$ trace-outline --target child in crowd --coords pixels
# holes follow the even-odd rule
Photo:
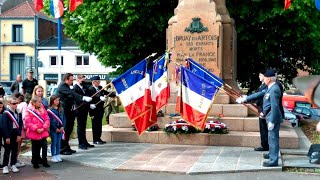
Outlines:
[[[12,96],[10,96],[7,100],[8,104],[7,108],[4,112],[2,116],[1,123],[1,127],[3,135],[3,139],[5,140],[4,145],[4,149],[5,149],[4,153],[3,162],[3,171],[4,175],[9,173],[9,168],[8,166],[9,162],[9,157],[10,159],[11,169],[12,172],[19,172],[19,171],[15,165],[17,161],[17,158],[18,144],[21,140],[21,132],[23,124],[22,122],[22,118],[21,114],[16,111],[17,106],[18,102],[16,98]],[[11,154],[11,158],[10,158],[10,154]]]
[[[31,139],[32,145],[32,158],[31,162],[33,166],[35,169],[39,168],[39,164],[41,164],[45,167],[50,167],[50,166],[47,162],[47,141],[46,139],[49,135],[50,120],[48,115],[47,112],[42,104],[41,100],[42,98],[37,96],[33,96],[25,112],[25,114],[26,138]],[[40,151],[42,147],[42,159],[40,156]]]
[[[1,149],[3,145],[2,140],[3,140],[2,136],[1,123],[0,124],[0,169],[1,169],[3,168],[2,163],[3,157],[2,159],[1,153]],[[0,123],[1,121],[2,115],[5,109],[6,109],[2,101],[0,101]]]
[[[63,135],[64,135],[64,128],[66,120],[64,115],[63,110],[60,104],[60,100],[59,96],[53,94],[50,98],[50,105],[48,110],[48,114],[50,118],[50,128],[51,142],[51,146],[52,162],[61,162],[62,160],[60,157],[61,140]]]
[[[48,109],[49,104],[47,99],[43,97],[44,90],[42,86],[39,85],[35,86],[35,87],[33,91],[32,96],[36,96],[40,97],[43,105],[46,110]]]
[[[27,104],[28,103],[24,102],[24,97],[21,93],[17,92],[12,95],[17,98],[19,104],[17,106],[17,112],[22,114],[22,118],[23,124],[21,135],[21,140],[18,144],[18,149],[16,168],[23,167],[25,166],[25,163],[19,160],[19,155],[21,151],[21,147],[23,139],[27,138],[25,136],[24,119],[25,114],[25,110],[27,106]]]

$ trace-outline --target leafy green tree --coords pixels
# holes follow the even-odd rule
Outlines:
[[[245,87],[249,87],[254,89],[259,85],[257,72],[261,69],[272,68],[276,68],[282,76],[285,83],[291,81],[297,74],[296,68],[307,70],[307,66],[313,68],[313,72],[319,72],[320,43],[319,38],[320,30],[318,22],[320,18],[319,12],[316,8],[313,1],[307,0],[293,1],[290,9],[284,10],[283,5],[284,1],[274,0],[252,0],[248,1],[228,0],[227,7],[231,16],[235,21],[235,27],[238,34],[237,38],[238,81]],[[164,52],[167,23],[172,16],[175,8],[178,4],[178,0],[86,0],[74,13],[65,13],[63,25],[65,26],[64,33],[77,42],[82,50],[97,55],[99,60],[106,66],[120,66],[120,73],[128,69],[145,57],[154,52]],[[69,0],[65,0],[65,6],[68,6]]]
[[[227,1],[227,6],[232,18],[235,19],[236,30],[238,34],[237,56],[238,64],[238,81],[245,87],[255,88],[259,85],[257,72],[262,68],[276,68],[283,78],[285,82],[290,82],[297,74],[296,68],[306,70],[307,66],[312,68],[317,63],[320,55],[320,23],[319,25],[320,13],[316,8],[313,1],[307,0],[293,1],[289,10],[284,10],[284,1],[272,0],[262,0],[242,1],[234,0],[232,1]]]
[[[173,15],[174,9],[178,5],[178,0],[91,0],[87,0],[81,5],[74,12],[65,14],[63,25],[65,26],[64,33],[78,43],[81,50],[97,55],[99,60],[106,66],[120,67],[118,73],[125,71],[147,56],[154,52],[164,53],[166,49],[166,30],[169,18]],[[66,8],[69,1],[65,1]]]

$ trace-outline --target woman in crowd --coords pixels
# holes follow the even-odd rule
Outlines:
[[[50,105],[48,110],[48,114],[50,118],[50,130],[51,142],[51,146],[52,162],[61,162],[62,160],[60,157],[61,140],[63,135],[64,135],[65,117],[63,110],[60,104],[60,98],[56,95],[52,95],[50,98]]]
[[[43,105],[45,109],[48,109],[49,104],[47,99],[43,97],[44,90],[42,86],[38,85],[36,86],[34,87],[36,88],[34,88],[32,96],[36,96],[40,97]]]
[[[45,167],[50,167],[50,166],[47,162],[47,143],[46,139],[49,135],[50,120],[48,116],[47,112],[42,104],[42,98],[37,96],[33,96],[26,110],[25,118],[26,134],[26,138],[31,139],[32,145],[32,158],[31,162],[32,162],[34,168],[39,168],[39,164],[41,164]],[[40,151],[42,147],[42,159],[40,156]]]

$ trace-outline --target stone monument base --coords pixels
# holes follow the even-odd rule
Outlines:
[[[108,142],[120,142],[143,143],[166,144],[191,145],[218,146],[227,146],[250,147],[256,147],[260,145],[260,137],[258,121],[256,117],[223,117],[218,121],[223,122],[229,127],[229,134],[210,134],[206,133],[184,134],[168,134],[162,130],[168,122],[169,123],[179,118],[179,117],[170,118],[169,116],[163,117],[158,119],[158,125],[160,129],[157,131],[146,132],[140,136],[138,134],[131,126],[131,122],[128,118],[126,113],[119,113],[110,115],[110,124],[103,127],[102,138]],[[294,149],[299,148],[299,140],[298,136],[290,124],[286,122],[281,126],[280,133],[280,148],[285,148]],[[87,139],[92,141],[92,131],[88,129],[87,132]],[[209,120],[213,118],[209,116]]]

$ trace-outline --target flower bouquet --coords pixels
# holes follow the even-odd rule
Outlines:
[[[215,121],[210,121],[205,124],[205,128],[204,132],[206,133],[217,134],[226,134],[228,133],[228,129],[226,125],[227,124],[225,124],[221,122],[218,122],[217,120]]]
[[[195,133],[199,133],[200,131],[195,128],[182,119],[181,119],[173,121],[169,124],[166,124],[164,130],[167,133],[175,133],[173,134],[180,133],[188,134]]]
[[[159,130],[159,128],[158,124],[155,124],[151,126],[146,130],[149,131],[155,131]],[[136,131],[136,128],[134,123],[131,124],[133,125],[131,125],[134,131]]]

